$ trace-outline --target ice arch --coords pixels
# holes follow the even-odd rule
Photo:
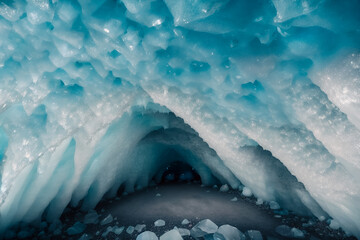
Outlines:
[[[309,0],[283,1],[276,0],[178,1],[164,0],[134,1],[130,0],[26,1],[2,1],[0,8],[0,135],[1,187],[0,199],[1,230],[18,221],[29,221],[37,217],[46,209],[46,215],[50,218],[58,217],[67,203],[77,204],[83,200],[84,208],[92,207],[105,193],[111,195],[122,180],[128,188],[145,185],[146,180],[138,176],[143,169],[137,169],[131,160],[137,159],[156,169],[156,155],[171,142],[171,136],[178,136],[174,145],[196,157],[196,162],[203,165],[234,187],[240,182],[251,188],[255,195],[266,200],[278,200],[283,206],[318,215],[328,214],[339,222],[344,229],[358,236],[360,231],[360,190],[359,71],[360,67],[359,4],[358,0],[349,0],[345,3],[334,0],[313,1]],[[183,136],[192,136],[204,151],[198,152],[178,140]],[[136,154],[144,150],[155,158],[145,160]],[[99,169],[109,169],[109,177],[103,175]],[[133,167],[133,174],[125,175],[125,169]],[[221,168],[220,173],[214,170],[214,163]]]

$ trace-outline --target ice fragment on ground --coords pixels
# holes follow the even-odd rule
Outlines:
[[[138,232],[140,232],[147,226],[145,224],[138,224],[135,226],[135,230]]]
[[[77,240],[88,240],[92,239],[91,236],[85,233]]]
[[[179,231],[180,235],[183,236],[190,236],[190,230],[189,230],[185,228],[180,228],[174,227],[175,230]]]
[[[237,228],[230,225],[224,225],[220,226],[216,233],[213,235],[214,239],[219,240],[245,240],[246,238],[244,234],[239,230]]]
[[[281,225],[277,227],[276,227],[275,231],[280,235],[284,237],[293,238],[304,238],[304,233],[300,230],[296,228],[292,228],[286,225]]]
[[[275,210],[280,209],[280,205],[276,202],[274,201],[270,201],[269,203],[270,209]]]
[[[186,225],[190,223],[191,222],[187,219],[184,219],[181,223],[182,225]]]
[[[136,229],[132,226],[128,226],[128,228],[126,230],[127,233],[131,235],[134,231]]]
[[[114,226],[112,231],[117,235],[118,235],[122,233],[125,227],[123,226],[120,227]]]
[[[218,226],[210,220],[209,219],[205,219],[196,224],[191,230],[191,236],[196,238],[200,237],[204,237],[206,235],[215,233],[218,229]]]
[[[85,215],[84,220],[84,224],[97,224],[99,220],[98,221],[99,216],[95,210],[91,210]]]
[[[142,233],[137,236],[136,240],[158,240],[158,238],[155,233],[154,233],[150,231],[146,231]]]
[[[21,230],[17,235],[18,240],[19,239],[22,239],[31,237],[32,233],[29,231],[25,230]]]
[[[67,229],[66,231],[68,235],[73,235],[81,233],[85,230],[86,226],[86,225],[80,222],[76,222],[73,226]]]
[[[229,191],[229,186],[226,184],[225,184],[221,186],[220,189],[221,192],[225,192]]]
[[[167,232],[160,236],[160,240],[181,240],[183,239],[178,230],[174,229],[172,230],[171,230]]]
[[[246,187],[244,187],[242,191],[242,195],[246,196],[247,197],[251,197],[252,196],[252,192],[250,188]]]
[[[113,216],[110,214],[106,216],[100,223],[100,225],[105,225],[111,223],[113,220]]]
[[[330,225],[329,225],[331,229],[332,229],[336,230],[340,228],[340,227],[339,223],[335,220],[331,220]]]
[[[162,194],[158,193],[154,196],[159,197],[161,197],[161,195]]]
[[[113,228],[110,226],[108,226],[106,230],[101,236],[104,238],[106,238],[109,233],[112,232]]]
[[[263,200],[260,198],[258,198],[256,202],[256,205],[262,205],[263,204]]]
[[[303,238],[305,237],[303,232],[299,229],[295,228],[293,228],[291,229],[292,237],[297,238]]]
[[[155,221],[154,224],[156,227],[160,227],[165,226],[165,221],[161,219],[159,219]]]
[[[230,201],[234,202],[239,200],[237,199],[239,198],[235,197],[230,200]]]
[[[249,240],[263,240],[262,233],[261,235],[260,231],[256,230],[249,230],[246,232],[246,236],[247,235]]]

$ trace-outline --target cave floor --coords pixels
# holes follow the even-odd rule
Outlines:
[[[318,221],[315,218],[298,216],[291,213],[280,216],[279,214],[270,209],[267,204],[257,205],[255,197],[243,197],[239,191],[233,190],[226,192],[220,192],[218,188],[200,186],[200,184],[172,183],[167,183],[147,188],[137,192],[112,199],[106,200],[102,200],[95,209],[99,215],[100,221],[110,214],[113,216],[114,220],[109,223],[104,225],[99,224],[88,224],[83,232],[79,234],[69,236],[66,231],[69,227],[73,226],[75,222],[83,222],[86,214],[78,209],[67,208],[61,218],[63,226],[60,235],[55,236],[45,230],[41,238],[26,238],[30,239],[78,239],[85,233],[91,237],[82,239],[119,239],[123,240],[130,239],[135,239],[139,233],[135,231],[131,234],[126,232],[127,227],[145,223],[146,227],[140,232],[147,231],[152,231],[158,236],[175,227],[190,229],[201,220],[205,219],[209,219],[218,225],[229,224],[235,226],[244,233],[248,230],[257,230],[261,232],[264,240],[287,239],[282,237],[275,232],[276,227],[283,224],[305,230],[305,239],[315,240],[322,239],[345,239],[352,240],[357,238],[351,237],[345,237],[344,232],[340,230],[331,230],[325,222]],[[107,229],[116,226],[125,226],[124,231],[118,235],[113,232],[108,233],[106,237],[102,236]],[[159,219],[165,220],[165,226],[159,227],[154,226],[154,222]],[[315,221],[312,226],[305,228],[301,225],[310,221]],[[188,219],[190,224],[182,225],[181,223],[184,219]],[[238,201],[230,201],[236,197]],[[188,236],[183,239],[193,239]]]
[[[204,187],[194,184],[178,184],[174,183],[160,185],[131,195],[123,196],[120,200],[110,203],[101,202],[97,208],[104,208],[105,212],[110,212],[117,220],[121,226],[126,226],[140,224],[146,224],[146,229],[155,232],[158,236],[165,232],[165,230],[171,229],[175,226],[191,229],[192,226],[201,220],[206,219],[210,219],[219,226],[225,224],[233,225],[243,232],[247,230],[259,230],[263,235],[276,236],[274,230],[277,226],[282,224],[280,219],[274,218],[271,212],[255,205],[249,198],[242,198],[241,194],[237,191],[219,192],[219,189]],[[163,219],[167,224],[163,227],[155,227],[153,222],[159,219]],[[188,225],[181,225],[182,219],[188,219],[191,223]],[[235,197],[239,199],[236,201],[230,201]]]

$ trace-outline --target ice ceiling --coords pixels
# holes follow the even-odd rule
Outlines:
[[[275,200],[282,206],[300,213],[332,217],[348,232],[360,237],[360,2],[356,0],[339,1],[333,0],[217,0],[147,0],[97,0],[64,1],[60,0],[5,0],[0,2],[0,149],[1,171],[0,232],[15,223],[32,221],[42,216],[49,220],[57,218],[68,204],[86,209],[92,208],[104,196],[113,197],[121,185],[129,192],[145,187],[158,171],[173,160],[164,156],[169,151],[175,151],[198,172],[205,184],[213,184],[215,178],[235,188],[244,183],[257,197],[268,201]]]

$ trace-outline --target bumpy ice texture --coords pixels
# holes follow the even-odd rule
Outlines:
[[[160,176],[168,164],[176,159],[181,159],[196,169],[205,184],[213,184],[215,178],[236,189],[242,183],[257,197],[270,201],[277,201],[283,207],[295,210],[301,213],[334,218],[348,232],[360,236],[360,5],[358,0],[337,1],[333,0],[196,0],[173,1],[169,0],[102,0],[96,1],[76,0],[8,0],[0,2],[0,158],[1,162],[0,231],[19,222],[30,222],[42,216],[51,221],[58,218],[68,203],[76,207],[81,201],[83,209],[91,209],[104,196],[113,197],[121,185],[128,192],[147,186],[152,177]]]

